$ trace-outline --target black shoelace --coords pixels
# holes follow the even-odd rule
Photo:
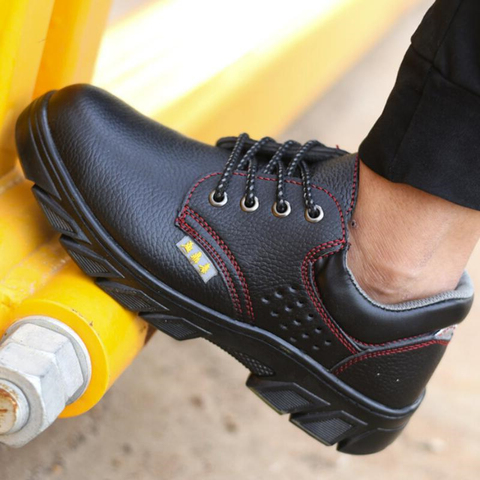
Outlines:
[[[314,147],[327,147],[315,140],[308,141],[303,146],[297,142],[290,140],[279,146],[262,171],[265,174],[277,173],[277,179],[276,200],[272,207],[273,213],[278,217],[287,217],[291,211],[290,204],[286,198],[285,189],[285,178],[293,176],[299,169],[303,187],[303,195],[305,207],[305,218],[309,221],[315,223],[321,221],[324,215],[323,209],[314,202],[309,171],[305,157]],[[236,141],[217,186],[210,194],[210,201],[212,205],[219,207],[225,205],[228,200],[227,190],[234,172],[243,170],[247,167],[245,194],[241,201],[241,208],[248,212],[254,211],[260,206],[256,194],[256,177],[258,169],[258,163],[257,156],[267,144],[276,143],[271,137],[265,137],[253,144],[242,157],[242,153],[245,149],[245,145],[249,137],[244,133],[239,136]],[[285,168],[283,160],[287,153],[292,154],[292,149],[296,153]],[[342,153],[340,149],[336,151]]]

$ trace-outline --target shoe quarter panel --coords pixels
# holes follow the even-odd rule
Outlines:
[[[219,253],[234,280],[242,306],[242,319],[258,326],[284,339],[326,366],[331,366],[355,349],[324,310],[312,278],[312,265],[316,259],[342,249],[345,244],[346,229],[343,210],[334,195],[322,187],[313,185],[314,200],[324,211],[324,220],[312,224],[305,219],[302,183],[296,179],[287,179],[286,196],[291,205],[291,214],[284,218],[276,217],[272,211],[276,193],[276,178],[268,176],[256,176],[256,193],[259,203],[258,209],[252,213],[242,210],[240,202],[245,192],[245,173],[236,171],[228,188],[228,201],[222,208],[210,205],[209,196],[220,179],[220,174],[216,173],[205,176],[194,185],[188,195],[178,219],[177,224],[203,233]]]

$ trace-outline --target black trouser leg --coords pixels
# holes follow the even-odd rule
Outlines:
[[[397,81],[380,118],[360,147],[360,158],[369,167],[391,181],[405,183],[458,204],[480,210],[480,0],[437,0],[425,17],[412,39],[412,43],[401,66]]]

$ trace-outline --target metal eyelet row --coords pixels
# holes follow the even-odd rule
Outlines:
[[[324,217],[324,212],[321,206],[317,205],[315,207],[317,214],[316,216],[311,216],[309,211],[305,208],[305,219],[311,223],[319,223]],[[227,193],[224,193],[222,198],[219,200],[215,198],[215,189],[209,195],[209,201],[211,205],[218,208],[226,205],[228,201]],[[286,208],[284,212],[279,211],[278,208],[277,202],[274,203],[272,207],[272,213],[278,218],[284,218],[290,215],[292,210],[289,202],[285,201]],[[244,195],[240,202],[241,209],[246,212],[249,213],[256,211],[259,206],[259,201],[257,197],[254,197],[254,204],[250,207],[246,205],[246,198]]]

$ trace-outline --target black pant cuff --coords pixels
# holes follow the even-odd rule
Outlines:
[[[480,97],[453,83],[440,74],[434,67],[411,47],[406,56],[401,68],[397,82],[390,96],[384,111],[372,130],[362,144],[359,151],[360,159],[369,167],[379,174],[394,182],[407,184],[460,205],[480,210]]]

